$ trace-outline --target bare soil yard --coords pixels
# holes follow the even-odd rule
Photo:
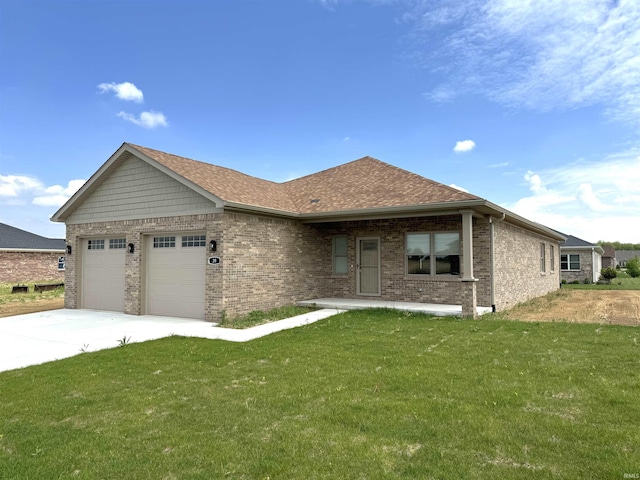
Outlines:
[[[576,323],[597,323],[640,326],[640,290],[579,290],[561,289],[545,296],[537,298],[517,306],[503,314],[505,318],[526,321],[560,321]]]
[[[35,299],[21,298],[20,294],[15,294],[14,299],[5,303],[0,304],[0,317],[4,317],[49,310],[60,309],[64,307],[64,297],[50,298],[45,297]]]

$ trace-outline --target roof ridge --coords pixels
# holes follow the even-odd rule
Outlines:
[[[208,167],[213,167],[222,169],[242,175],[248,177],[256,179],[262,181],[272,183],[277,185],[280,183],[252,175],[248,174],[236,169],[217,164],[207,162],[163,151],[139,145],[134,144],[129,142],[124,142],[128,145],[136,149],[140,149],[153,151],[163,155],[168,155],[177,159],[185,160],[197,163],[204,165]]]

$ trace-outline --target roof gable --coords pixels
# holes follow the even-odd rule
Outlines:
[[[63,251],[65,248],[65,239],[52,239],[40,236],[12,226],[0,223],[0,249],[23,250],[42,250]]]
[[[284,183],[283,186],[300,213],[329,212],[337,212],[347,210],[370,209],[406,206],[412,206],[474,200],[481,200],[480,198],[367,156],[348,163]]]

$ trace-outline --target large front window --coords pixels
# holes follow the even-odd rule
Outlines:
[[[410,275],[460,275],[460,237],[459,232],[443,232],[441,233],[409,233],[406,237],[406,272]]]
[[[580,270],[580,254],[567,254],[565,255],[561,255],[561,270]]]

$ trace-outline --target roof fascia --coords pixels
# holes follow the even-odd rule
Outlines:
[[[234,202],[224,201],[222,202],[225,211],[240,212],[263,214],[267,215],[299,219],[301,215],[299,213],[252,205]]]
[[[587,246],[579,246],[561,245],[561,250],[587,250],[591,251],[594,250],[601,254],[604,254],[604,250],[601,246],[597,245]]]

